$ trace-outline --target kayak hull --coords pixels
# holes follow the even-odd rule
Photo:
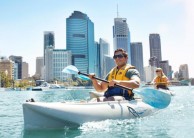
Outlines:
[[[80,125],[87,122],[96,121],[100,121],[108,119],[130,119],[140,117],[148,116],[157,111],[158,110],[140,100],[133,100],[131,101],[117,101],[97,102],[93,102],[87,103],[89,102],[69,103],[58,103],[60,102],[54,103],[32,102],[27,102],[23,104],[24,124],[24,128],[27,129],[44,129],[63,128],[66,126],[70,126],[68,127]]]

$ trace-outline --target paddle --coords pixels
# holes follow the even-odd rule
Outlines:
[[[157,108],[161,109],[165,108],[170,104],[171,100],[171,97],[168,92],[167,94],[166,92],[151,88],[132,89],[121,85],[116,84],[114,85],[123,89],[130,90],[134,91],[132,92],[139,95],[140,95],[143,101],[144,102],[155,108]],[[70,74],[76,74],[80,75],[89,76],[89,74],[83,73],[78,70],[75,66],[71,65],[70,65],[66,67],[65,67],[62,72]],[[103,82],[110,83],[106,80],[105,80],[98,78],[94,76],[93,78],[94,78]]]

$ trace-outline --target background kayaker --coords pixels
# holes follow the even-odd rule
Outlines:
[[[157,68],[156,71],[156,76],[153,80],[152,83],[154,84],[155,88],[159,89],[160,88],[169,90],[168,85],[169,85],[169,81],[165,74],[163,72],[162,68]]]
[[[125,86],[132,89],[137,88],[139,87],[140,83],[140,76],[138,71],[134,66],[127,64],[128,56],[128,55],[125,50],[121,49],[118,49],[114,51],[114,55],[113,57],[116,65],[107,75],[105,79],[109,81],[109,83],[103,82],[99,82],[95,79],[92,77],[96,75],[94,74],[90,74],[89,76],[92,81],[94,88],[99,92],[106,92],[104,93],[105,99],[104,97],[103,101],[110,100],[114,100],[114,96],[121,96],[125,98],[127,100],[132,100],[134,95],[131,90],[125,90],[118,87],[115,87],[115,84],[117,84]]]

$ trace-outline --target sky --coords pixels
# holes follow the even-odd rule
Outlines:
[[[150,57],[149,48],[149,33],[160,33],[162,53],[162,60],[169,60],[169,64],[171,65],[174,72],[178,71],[180,64],[188,64],[189,68],[189,77],[194,77],[194,64],[193,60],[194,46],[194,1],[192,0],[16,0],[18,1],[10,0],[0,0],[0,56],[4,56],[8,57],[11,55],[22,56],[24,61],[29,64],[29,72],[31,76],[35,73],[36,65],[36,57],[43,56],[43,35],[44,31],[54,31],[55,35],[55,48],[60,49],[66,49],[66,19],[75,11],[80,11],[88,15],[88,16],[94,24],[95,36],[95,41],[99,41],[99,37],[108,41],[112,51],[113,43],[112,27],[114,24],[114,20],[117,16],[117,4],[118,6],[118,17],[127,18],[127,21],[131,35],[131,42],[142,42],[143,46],[143,50],[144,66],[148,66],[148,61]]]

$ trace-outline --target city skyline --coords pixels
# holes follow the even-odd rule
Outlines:
[[[36,66],[35,67],[36,57],[43,56],[43,37],[42,35],[44,31],[53,31],[55,34],[55,48],[66,49],[66,25],[65,21],[73,11],[77,10],[87,14],[94,24],[95,40],[96,42],[100,38],[106,39],[110,44],[111,49],[113,49],[112,27],[114,24],[114,20],[117,16],[117,10],[116,6],[118,3],[119,9],[119,17],[126,18],[131,34],[131,42],[142,42],[143,46],[144,62],[144,66],[148,66],[149,54],[149,34],[154,33],[160,34],[161,41],[162,55],[162,60],[169,60],[169,63],[174,71],[178,71],[180,64],[188,64],[190,77],[194,77],[192,70],[194,66],[192,62],[192,51],[194,51],[192,47],[194,44],[192,37],[194,33],[194,26],[193,28],[194,18],[192,14],[194,3],[190,0],[185,1],[181,0],[176,1],[172,0],[168,1],[157,1],[157,2],[149,0],[145,2],[139,1],[123,1],[125,0],[117,1],[107,1],[105,2],[101,0],[92,2],[88,1],[81,2],[77,0],[74,0],[70,2],[60,1],[60,0],[56,2],[48,0],[46,7],[45,5],[45,1],[22,1],[12,2],[14,1],[0,1],[0,14],[2,18],[0,20],[1,24],[0,29],[1,29],[0,36],[1,38],[0,55],[9,57],[11,55],[22,56],[25,62],[29,63],[29,71],[31,75],[35,74]],[[99,5],[101,10],[98,9],[96,5]],[[107,4],[111,8],[107,10]]]

